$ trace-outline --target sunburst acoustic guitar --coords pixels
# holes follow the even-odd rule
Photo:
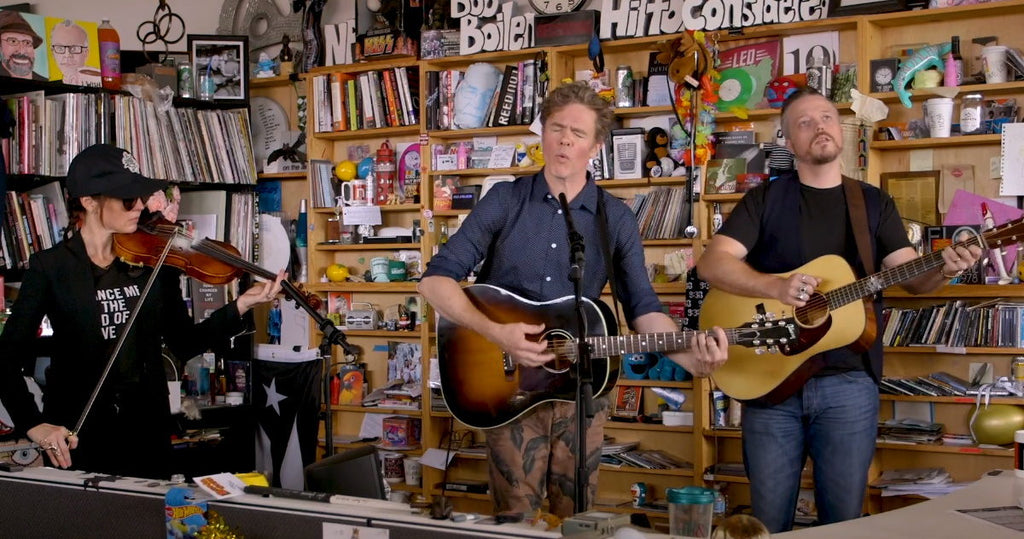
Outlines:
[[[511,421],[541,403],[551,401],[575,401],[578,386],[574,366],[576,359],[576,319],[574,298],[570,296],[544,302],[531,301],[498,287],[487,285],[471,285],[464,289],[473,304],[492,320],[503,323],[521,322],[534,324],[543,323],[546,329],[537,339],[545,339],[556,358],[542,367],[527,367],[517,364],[508,354],[479,334],[443,318],[439,320],[437,332],[439,369],[442,394],[453,416],[466,425],[477,428],[493,428]],[[614,319],[609,308],[602,302],[583,299],[588,331],[585,341],[591,349],[594,395],[600,395],[608,391],[616,384],[619,356],[632,353],[683,350],[689,347],[694,331],[639,334],[614,336]],[[795,327],[788,322],[752,323],[725,330],[729,344],[768,349],[780,342],[795,338]]]
[[[705,298],[701,308],[699,325],[702,329],[714,326],[731,327],[753,319],[760,319],[759,311],[782,313],[782,317],[795,323],[798,329],[798,338],[779,345],[779,354],[765,357],[743,348],[730,349],[728,361],[712,374],[713,381],[728,395],[739,400],[763,399],[768,402],[779,402],[795,392],[816,370],[810,358],[819,353],[857,343],[866,349],[875,339],[876,329],[873,310],[864,299],[892,286],[938,270],[944,263],[940,250],[858,280],[849,264],[841,257],[834,255],[822,256],[790,272],[779,274],[784,277],[798,272],[824,279],[804,306],[794,309],[775,300],[740,296],[712,288]],[[984,250],[1014,244],[1024,239],[1024,217],[956,243],[954,246],[978,245]]]

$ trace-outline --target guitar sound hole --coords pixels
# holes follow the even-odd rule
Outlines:
[[[800,326],[810,328],[819,326],[826,321],[829,315],[829,311],[827,301],[825,297],[818,293],[813,293],[804,306],[796,309],[794,313],[796,321]]]
[[[546,370],[556,374],[565,373],[575,362],[577,353],[575,343],[572,335],[562,330],[555,330],[550,331],[543,336],[548,342],[548,351],[555,353],[556,358],[542,367]]]

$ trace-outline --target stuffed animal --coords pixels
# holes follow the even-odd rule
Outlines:
[[[801,74],[804,82],[800,83],[794,75],[789,75],[778,77],[770,81],[766,90],[766,97],[771,108],[781,108],[786,100],[790,95],[798,90],[798,88],[806,84],[806,74]]]
[[[662,165],[662,160],[668,156],[668,148],[669,138],[667,132],[663,129],[659,127],[654,127],[648,131],[646,138],[646,144],[648,152],[644,160],[645,170],[648,176],[653,177],[667,176],[674,167],[674,163],[668,172],[664,171]]]
[[[902,104],[907,108],[911,108],[910,93],[907,87],[917,72],[931,68],[944,69],[943,57],[951,51],[952,46],[949,41],[918,48],[909,59],[900,62],[900,66],[893,82],[894,88]]]
[[[659,357],[657,363],[648,370],[647,374],[649,378],[653,380],[670,381],[684,381],[690,378],[690,374],[681,366],[677,364],[661,353],[656,353]]]
[[[717,83],[718,75],[714,68],[714,58],[705,44],[705,34],[701,31],[692,32],[688,31],[669,42],[658,43],[657,61],[668,66],[668,77],[676,84],[673,97],[673,106],[679,129],[687,133],[689,149],[682,150],[682,157],[674,159],[677,164],[700,165],[710,158],[711,152],[710,134],[714,126],[714,104],[718,100]],[[680,139],[673,133],[673,144]]]
[[[687,84],[694,88],[700,85],[699,80],[706,74],[713,65],[713,58],[707,48],[690,33],[685,32],[670,42],[659,43],[657,49],[659,53],[657,57],[658,62],[668,66],[668,75],[670,79],[678,84]]]

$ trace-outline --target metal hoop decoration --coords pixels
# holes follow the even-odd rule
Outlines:
[[[154,12],[153,20],[142,22],[137,28],[136,35],[142,46],[143,51],[151,62],[146,46],[158,42],[164,42],[164,56],[169,52],[170,45],[181,41],[185,35],[185,23],[181,16],[171,11],[169,6],[165,0],[159,0],[158,6]],[[173,39],[169,38],[174,30],[179,31]]]

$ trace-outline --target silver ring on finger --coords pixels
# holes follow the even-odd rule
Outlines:
[[[799,288],[799,292],[802,294],[807,292],[807,288],[806,286],[802,286]]]
[[[799,299],[802,301],[806,301],[807,299],[807,295],[802,293],[798,295],[798,299]]]

